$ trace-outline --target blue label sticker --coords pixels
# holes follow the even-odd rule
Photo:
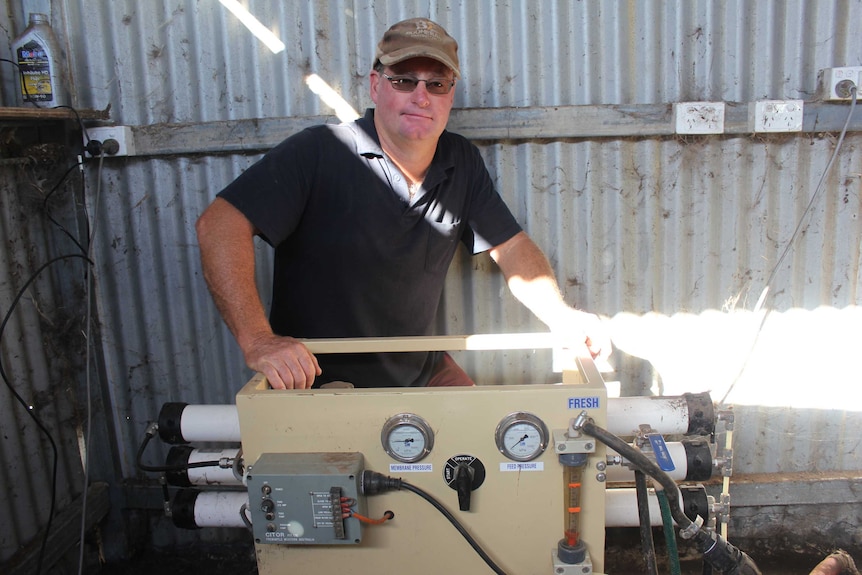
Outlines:
[[[600,407],[600,398],[597,396],[593,397],[570,397],[568,400],[568,409],[596,409]]]
[[[658,466],[664,471],[671,471],[675,470],[675,466],[667,448],[664,438],[658,434],[649,434],[647,436],[652,447]]]

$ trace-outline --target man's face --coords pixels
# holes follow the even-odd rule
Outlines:
[[[454,87],[446,94],[430,94],[425,82],[420,82],[412,92],[398,91],[387,78],[377,71],[371,71],[371,97],[376,105],[375,122],[382,141],[395,144],[405,140],[437,140],[447,124],[454,97]],[[453,71],[443,64],[430,58],[415,58],[384,68],[383,73],[391,77],[406,76],[422,80],[441,80],[447,85],[454,79]]]

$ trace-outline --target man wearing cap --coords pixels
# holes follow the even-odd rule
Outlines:
[[[238,341],[248,367],[263,373],[274,388],[305,388],[333,381],[347,381],[358,387],[473,385],[470,379],[445,352],[403,352],[387,354],[337,354],[314,356],[297,338],[380,337],[431,335],[447,271],[460,241],[475,255],[487,250],[502,271],[513,294],[551,328],[584,343],[593,355],[609,355],[611,346],[596,316],[570,308],[563,300],[548,260],[520,227],[496,191],[477,148],[462,137],[445,130],[460,73],[456,42],[440,25],[421,17],[393,24],[380,41],[370,79],[370,96],[376,107],[352,123],[311,127],[284,140],[223,190],[196,223],[204,275],[223,318]],[[272,308],[267,318],[254,282],[254,235],[258,235],[275,248]]]

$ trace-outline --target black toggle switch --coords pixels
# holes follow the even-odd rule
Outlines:
[[[471,503],[471,495],[473,480],[473,469],[469,466],[465,464],[459,464],[456,469],[455,474],[455,478],[456,490],[458,495],[459,507],[460,511],[469,511]]]

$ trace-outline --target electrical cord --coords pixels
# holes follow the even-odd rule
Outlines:
[[[448,510],[434,497],[420,488],[398,478],[391,478],[376,472],[364,470],[361,476],[360,490],[366,495],[373,495],[391,490],[406,490],[418,495],[424,499],[442,514],[449,521],[468,543],[471,547],[497,575],[507,575],[504,571],[500,568],[482,548],[479,544]]]
[[[24,92],[25,98],[25,103],[29,102],[33,104],[36,108],[41,108],[37,101],[30,98],[30,94],[27,87],[27,83],[21,78],[20,80],[22,88]],[[17,62],[4,58],[0,58],[0,61],[8,63],[13,65],[17,69],[19,77],[22,75],[20,66]]]
[[[249,531],[253,531],[253,526],[251,521],[248,516],[249,508],[247,503],[243,503],[240,507],[239,513],[242,520],[244,524],[245,524]]]
[[[196,462],[188,462],[184,464],[157,466],[151,466],[143,463],[142,459],[144,451],[151,440],[156,434],[158,427],[157,423],[152,423],[146,430],[144,439],[138,449],[136,456],[136,465],[141,471],[162,473],[165,472],[182,472],[193,468],[214,467],[220,467],[220,461],[216,460]]]
[[[850,90],[850,106],[847,117],[840,133],[834,150],[807,205],[800,218],[795,229],[778,258],[770,273],[753,311],[757,313],[763,308],[781,264],[789,253],[796,239],[802,231],[806,220],[816,201],[822,193],[827,176],[833,165],[842,146],[857,103],[857,89],[854,85]],[[734,388],[745,370],[751,355],[756,345],[767,319],[773,309],[768,307],[759,323],[750,349],[737,374],[718,404],[725,405],[727,398]]]
[[[43,210],[49,220],[75,244],[82,253],[87,254],[88,250],[60,223],[54,219],[48,206],[48,202],[51,197],[61,186],[72,172],[76,168],[80,169],[85,162],[79,161],[67,169],[58,183],[53,186],[43,199]],[[87,230],[87,237],[90,237],[89,226],[89,219],[86,220]],[[82,173],[82,182],[83,180],[83,171]],[[101,173],[101,165],[99,170]],[[86,217],[86,209],[85,214]]]
[[[91,269],[87,269],[84,276],[86,304],[85,353],[85,397],[86,401],[85,418],[86,432],[81,454],[83,470],[83,480],[82,509],[79,536],[79,552],[78,575],[82,575],[83,569],[86,528],[86,513],[88,500],[89,476],[89,447],[91,443],[92,417],[91,366],[90,346],[91,336],[92,314],[92,296],[93,276]],[[93,213],[94,219],[98,214],[98,210],[101,194],[101,180],[103,161],[103,156],[99,156],[96,189]],[[94,261],[93,250],[96,228],[96,220],[89,229],[87,245],[88,261]]]
[[[92,418],[91,369],[90,347],[92,316],[92,276],[91,269],[95,267],[93,262],[92,249],[95,232],[95,220],[91,227],[87,212],[85,195],[83,191],[83,206],[87,227],[86,232],[88,240],[86,249],[66,228],[53,218],[47,204],[48,200],[63,183],[73,169],[83,166],[83,160],[81,160],[68,169],[44,198],[43,207],[47,218],[65,234],[77,246],[81,253],[58,257],[51,260],[38,269],[25,284],[13,302],[0,328],[0,340],[8,320],[30,283],[46,268],[54,262],[72,257],[81,257],[89,263],[89,267],[85,268],[85,285],[86,311],[85,344],[86,426],[85,437],[81,453],[83,472],[83,484],[78,573],[83,574],[84,544],[88,488],[89,484],[89,450]],[[0,361],[0,374],[7,386],[51,443],[53,456],[52,475],[52,494],[48,521],[46,525],[37,567],[37,575],[41,573],[46,544],[53,520],[56,502],[57,475],[59,454],[53,438],[48,430],[34,414],[33,407],[28,405],[12,386]],[[61,105],[54,108],[66,108],[72,111],[87,142],[86,149],[92,151],[89,135],[77,110],[73,106]],[[99,162],[94,213],[97,213],[101,189],[101,179],[103,155],[99,154]],[[26,101],[38,108],[42,108],[36,100],[31,99],[26,83],[22,79],[21,84]],[[18,63],[1,57],[0,61],[12,64],[21,76],[21,68]],[[84,189],[82,169],[82,191]]]
[[[47,438],[51,446],[52,454],[52,473],[50,507],[48,521],[46,525],[40,550],[36,573],[41,573],[43,560],[47,543],[53,520],[56,502],[56,493],[59,453],[53,437],[48,429],[35,413],[35,407],[27,402],[16,390],[6,372],[0,354],[0,376],[18,403],[23,406],[26,412],[40,430]],[[31,285],[45,269],[58,262],[73,258],[80,258],[92,265],[92,261],[83,254],[69,254],[54,258],[45,263],[36,270],[18,291],[0,325],[0,341],[1,341],[9,320],[21,299]]]

